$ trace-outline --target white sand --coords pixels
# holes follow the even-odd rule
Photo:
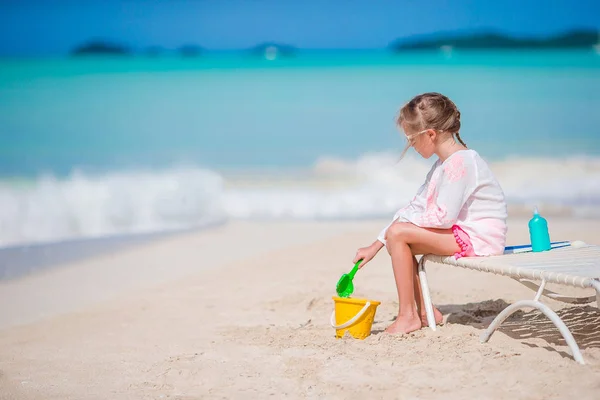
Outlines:
[[[0,395],[0,399],[85,399],[306,398],[438,398],[442,399],[489,398],[541,399],[564,398],[597,399],[600,392],[600,313],[592,307],[563,308],[562,312],[580,343],[587,366],[574,363],[556,330],[543,319],[529,313],[521,316],[526,325],[509,324],[486,344],[478,343],[480,330],[506,302],[533,297],[533,293],[509,278],[442,266],[429,269],[433,297],[448,321],[436,332],[425,329],[406,336],[390,336],[379,332],[391,322],[398,308],[389,257],[383,252],[355,278],[356,296],[382,301],[373,328],[374,334],[363,341],[351,339],[336,340],[329,322],[338,275],[349,270],[356,247],[370,243],[385,221],[359,223],[235,223],[217,230],[177,237],[0,285]],[[598,221],[551,220],[552,240],[577,239],[599,244]],[[510,243],[526,242],[526,220],[510,220]],[[562,306],[548,302],[554,309]]]

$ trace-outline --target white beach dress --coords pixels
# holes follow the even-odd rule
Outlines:
[[[409,203],[395,214],[393,220],[379,234],[378,238],[385,246],[387,229],[396,221],[409,222],[421,227],[447,229],[458,227],[468,234],[475,255],[480,256],[498,255],[503,253],[506,241],[507,225],[507,207],[503,191],[486,162],[474,150],[468,149],[455,152],[443,162],[438,159],[434,164],[428,174],[425,182],[419,189],[416,195]]]

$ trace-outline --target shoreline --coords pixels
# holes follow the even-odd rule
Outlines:
[[[231,261],[281,248],[320,241],[350,231],[366,235],[367,241],[345,249],[350,260],[357,248],[372,243],[381,229],[390,220],[365,218],[361,220],[307,221],[288,220],[284,221],[233,221],[206,229],[192,230],[140,238],[131,242],[126,238],[124,243],[112,243],[95,247],[92,238],[89,254],[64,255],[62,260],[38,269],[28,271],[8,279],[0,279],[0,329],[17,324],[34,322],[39,317],[54,316],[54,311],[63,312],[75,309],[82,305],[94,304],[125,293],[129,291],[161,284],[205,271]],[[596,237],[595,229],[599,220],[582,219],[578,220],[568,217],[549,219],[550,237],[552,241],[583,240]],[[507,246],[529,243],[527,227],[528,218],[509,218],[509,226]],[[184,262],[174,267],[167,267],[172,257],[184,261],[184,257],[175,253],[181,252],[188,258],[198,258],[198,266],[188,265]],[[230,242],[244,242],[242,248],[234,253],[226,252]],[[215,250],[203,264],[200,260],[206,248]],[[146,259],[148,254],[156,254],[143,265],[137,265],[135,259]],[[26,305],[27,312],[10,306],[20,304]],[[35,301],[31,302],[28,297],[33,295]],[[600,237],[595,243],[600,244]],[[194,242],[199,247],[194,249]]]
[[[238,221],[205,230],[189,231],[108,251],[81,259],[73,260],[9,280],[0,280],[0,330],[11,326],[29,323],[61,313],[68,312],[137,290],[158,285],[214,268],[225,263],[300,243],[309,243],[327,238],[364,224],[360,222],[336,222],[320,224],[311,222],[265,222],[261,223]],[[240,244],[235,253],[227,250],[230,242]],[[196,259],[192,265],[188,259]]]
[[[31,243],[52,242],[57,239],[87,236],[122,235],[126,232],[138,232],[197,229],[194,224],[216,220],[275,221],[279,220],[324,221],[387,219],[410,200],[422,183],[422,178],[430,169],[430,161],[408,156],[398,167],[392,153],[366,153],[357,158],[324,157],[302,170],[291,173],[283,167],[280,171],[228,171],[207,169],[192,165],[153,170],[114,170],[108,173],[77,172],[64,178],[41,178],[26,184],[0,183],[1,210],[0,215],[0,242],[3,246],[24,249]],[[600,219],[600,158],[564,157],[557,159],[535,157],[491,162],[492,169],[502,185],[508,204],[510,217],[531,216],[535,204],[546,218],[561,217]],[[28,264],[26,259],[20,265]]]
[[[83,237],[67,239],[54,242],[50,241],[18,244],[0,248],[0,282],[18,279],[73,263],[80,262],[153,244],[172,237],[177,237],[211,231],[232,224],[326,224],[330,223],[339,224],[356,224],[376,222],[380,223],[382,227],[389,223],[389,219],[366,216],[359,218],[297,219],[289,218],[277,218],[273,219],[257,218],[235,219],[212,222],[195,227],[143,233],[121,234],[98,237]],[[561,206],[551,207],[546,206],[542,210],[543,216],[547,218],[551,229],[553,220],[562,224],[566,221],[579,222],[586,222],[590,221],[600,223],[600,215],[588,216],[574,215],[571,210]],[[520,224],[526,226],[531,212],[528,207],[520,205],[509,205],[509,220],[522,220]]]
[[[214,229],[227,223],[227,221],[217,221],[204,224],[191,228],[185,228],[159,231],[109,235],[96,237],[78,237],[55,241],[34,242],[10,245],[5,247],[0,247],[0,282],[15,279],[48,269],[58,267],[62,265],[85,260],[121,251],[162,240],[173,236],[184,235],[188,233]]]

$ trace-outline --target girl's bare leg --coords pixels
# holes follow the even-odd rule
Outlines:
[[[385,331],[389,333],[408,333],[420,329],[422,326],[420,310],[416,307],[418,303],[420,309],[424,309],[420,285],[415,268],[416,259],[413,254],[425,254],[432,253],[440,255],[451,255],[460,250],[450,229],[437,229],[421,228],[409,223],[397,222],[388,228],[386,237],[387,247],[392,259],[392,264],[399,300],[399,310],[396,320]]]
[[[389,333],[408,333],[420,329],[422,325],[415,301],[415,277],[412,253],[408,243],[391,231],[395,224],[388,228],[387,241],[387,247],[392,259],[392,264],[399,301],[399,310],[395,322],[385,330]]]

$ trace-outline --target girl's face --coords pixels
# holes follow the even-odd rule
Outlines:
[[[423,158],[427,159],[431,157],[435,152],[436,148],[435,141],[437,134],[435,130],[429,129],[418,132],[410,132],[409,130],[403,129],[406,135],[407,140],[409,145],[415,149]]]

